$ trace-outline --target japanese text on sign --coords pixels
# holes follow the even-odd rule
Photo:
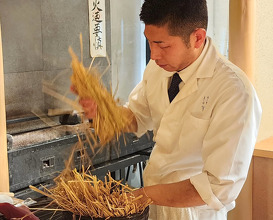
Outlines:
[[[89,0],[89,12],[90,32],[90,52],[92,57],[106,57],[106,49],[105,28],[105,0]]]

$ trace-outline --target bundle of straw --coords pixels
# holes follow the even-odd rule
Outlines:
[[[128,118],[128,116],[122,113],[122,107],[118,105],[118,102],[114,99],[112,94],[107,90],[101,82],[101,76],[97,70],[97,69],[93,67],[89,69],[85,68],[82,62],[79,61],[78,58],[71,48],[68,48],[72,58],[71,66],[72,66],[73,73],[71,77],[71,82],[77,92],[79,97],[85,99],[91,98],[96,102],[97,106],[97,114],[93,121],[93,126],[96,134],[99,138],[101,145],[103,145],[115,138],[117,140],[123,132],[128,126],[132,120]]]
[[[117,181],[112,178],[109,173],[105,178],[104,182],[100,180],[95,176],[88,174],[83,165],[81,174],[76,169],[72,169],[75,150],[80,150],[81,154],[81,163],[90,165],[92,162],[85,151],[84,143],[77,130],[78,142],[73,149],[65,169],[58,177],[54,179],[56,184],[52,189],[44,187],[42,191],[33,186],[30,186],[31,189],[44,195],[52,199],[62,210],[69,211],[76,215],[85,216],[90,216],[94,218],[104,218],[129,216],[138,213],[142,213],[145,209],[151,203],[150,199],[140,202],[141,196],[135,198],[130,187],[121,183],[121,181]],[[114,139],[118,140],[120,136],[128,127],[132,120],[128,115],[123,114],[122,109],[114,99],[112,94],[105,88],[101,82],[101,76],[95,68],[85,68],[81,60],[81,62],[70,47],[69,51],[73,60],[71,64],[73,72],[71,77],[71,81],[80,98],[92,98],[97,104],[97,115],[93,120],[94,134],[86,124],[82,123],[83,129],[78,130],[85,133],[86,141],[94,152],[94,148],[97,144],[97,136],[102,146]],[[74,105],[76,104],[53,91],[46,88],[43,90],[53,96],[70,104]]]
[[[104,218],[129,216],[136,213],[142,213],[151,202],[150,199],[143,203],[138,201],[142,196],[135,198],[132,193],[133,189],[123,184],[119,181],[114,180],[109,173],[105,178],[104,182],[100,180],[95,176],[90,175],[85,172],[79,173],[75,170],[65,170],[60,176],[55,179],[56,185],[53,189],[44,188],[44,192],[30,185],[31,189],[53,199],[58,206],[65,210],[80,216],[89,216],[93,218]]]

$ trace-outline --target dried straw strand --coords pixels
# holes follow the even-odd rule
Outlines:
[[[100,81],[101,77],[97,69],[93,67],[88,69],[84,67],[83,63],[78,60],[78,58],[71,48],[68,49],[72,58],[71,66],[72,66],[73,73],[71,77],[71,82],[75,88],[77,92],[79,97],[83,99],[90,98],[94,100],[97,104],[97,114],[93,121],[93,125],[95,130],[95,134],[99,137],[100,143],[103,145],[107,143],[113,139],[118,139],[123,132],[129,125],[132,121],[127,116],[123,114],[122,107],[118,105],[117,101],[113,98],[112,94],[108,91]]]
[[[53,199],[59,206],[62,210],[66,210],[81,216],[90,216],[98,218],[129,216],[135,213],[142,213],[145,209],[151,202],[149,199],[146,203],[140,203],[137,201],[143,197],[141,196],[135,198],[132,193],[133,189],[121,183],[121,181],[117,181],[112,178],[109,172],[103,183],[95,176],[84,173],[78,173],[76,169],[64,174],[66,179],[58,178],[56,187],[52,189],[48,189],[44,188],[44,191],[37,189],[36,187],[30,186],[31,189]]]

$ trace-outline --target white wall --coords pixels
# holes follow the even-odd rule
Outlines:
[[[262,119],[259,132],[258,141],[273,136],[273,60],[273,42],[272,38],[273,32],[273,0],[256,0],[256,9],[255,40],[255,69],[254,74],[255,86],[262,105],[263,111]]]
[[[208,18],[209,18],[207,35],[213,39],[214,43],[218,49],[219,49],[220,53],[227,57],[228,55],[228,46],[229,26],[228,28],[229,22],[229,0],[207,0],[208,8]]]
[[[142,78],[143,71],[146,65],[146,50],[144,33],[144,25],[140,22],[139,15],[141,6],[143,1],[137,0],[111,0],[110,4],[111,22],[111,50],[112,58],[111,62],[112,66],[112,82],[113,92],[118,85],[118,92],[116,97],[120,97],[122,105],[127,99],[130,92]]]

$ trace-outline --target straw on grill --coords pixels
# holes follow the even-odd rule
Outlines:
[[[48,189],[44,187],[44,191],[37,189],[36,187],[30,186],[31,189],[44,195],[52,199],[63,210],[69,211],[77,215],[84,216],[90,216],[94,218],[103,218],[127,216],[137,213],[142,213],[151,202],[150,199],[143,203],[137,202],[142,196],[135,198],[132,193],[133,189],[123,184],[119,181],[114,180],[111,176],[109,172],[104,181],[100,180],[96,177],[85,172],[79,173],[75,170],[65,170],[60,176],[55,179],[57,185],[52,189]]]

